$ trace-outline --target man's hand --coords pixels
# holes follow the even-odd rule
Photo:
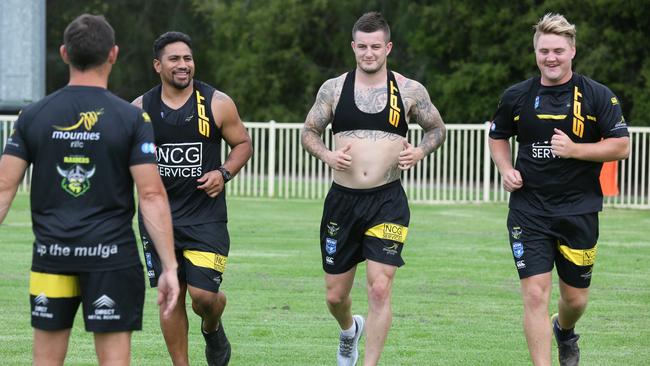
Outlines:
[[[177,274],[175,270],[167,270],[162,272],[158,279],[158,283],[157,290],[158,288],[157,304],[161,307],[160,312],[163,318],[168,319],[176,305],[179,294],[179,284]]]
[[[571,140],[571,138],[562,131],[556,128],[554,130],[555,134],[553,136],[551,140],[551,150],[554,155],[563,158],[572,158],[574,155],[574,149],[576,144]]]
[[[425,156],[421,149],[414,147],[405,139],[403,142],[404,150],[401,151],[398,158],[398,165],[399,169],[403,170],[407,170],[414,166],[418,162]]]
[[[205,191],[208,196],[215,198],[218,194],[222,192],[224,188],[224,180],[222,174],[219,170],[213,170],[203,175],[201,178],[197,179],[197,182],[202,183],[201,185],[197,186],[197,188]]]
[[[352,161],[352,157],[346,153],[351,149],[351,144],[348,144],[342,148],[337,150],[331,151],[328,155],[326,163],[334,170],[339,171],[343,171],[350,168]]]
[[[502,182],[503,186],[506,191],[511,192],[521,188],[523,185],[523,181],[521,175],[519,171],[515,169],[510,169],[502,174]]]

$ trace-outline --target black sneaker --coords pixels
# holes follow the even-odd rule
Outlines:
[[[218,329],[215,331],[207,334],[203,329],[203,320],[201,323],[201,332],[205,339],[206,344],[205,349],[205,354],[208,366],[227,366],[229,362],[231,354],[231,346],[227,338],[223,328],[222,321],[220,321]]]
[[[556,312],[551,318],[553,331],[558,347],[558,355],[560,366],[578,366],[580,357],[580,351],[577,343],[580,337],[577,333],[575,336],[567,340],[561,341],[558,336],[560,328],[558,321],[558,315]]]

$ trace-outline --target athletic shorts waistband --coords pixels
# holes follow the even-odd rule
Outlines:
[[[396,180],[380,186],[370,188],[358,189],[351,188],[340,185],[332,181],[331,189],[337,191],[346,193],[359,194],[372,194],[392,188],[396,186],[400,186],[402,181],[398,179]]]

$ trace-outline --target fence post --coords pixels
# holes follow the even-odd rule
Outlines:
[[[489,144],[489,134],[491,123],[489,120],[484,123],[485,128],[484,131],[484,137],[483,160],[483,202],[489,202],[490,179],[491,179],[490,173],[492,164],[490,155]]]
[[[269,120],[269,127],[268,160],[268,169],[267,173],[268,181],[268,197],[274,197],[275,187],[274,189],[275,175],[276,147],[276,122],[273,120]]]

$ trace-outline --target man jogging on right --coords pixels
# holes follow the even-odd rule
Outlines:
[[[602,194],[599,182],[599,175],[603,162],[624,159],[629,155],[629,135],[618,99],[607,87],[572,71],[572,61],[576,53],[575,42],[576,29],[561,14],[547,14],[536,24],[533,40],[537,64],[541,75],[513,85],[504,92],[492,123],[489,142],[492,157],[501,175],[504,188],[511,193],[507,225],[514,263],[520,277],[524,309],[524,329],[533,365],[551,365],[551,329],[558,344],[560,366],[578,365],[580,355],[574,328],[587,306],[588,292],[596,256],[599,231],[598,212],[602,210]],[[560,292],[558,311],[549,322],[548,312],[552,283],[551,271],[556,265]],[[516,135],[519,146],[516,164],[512,165],[509,138]]]

